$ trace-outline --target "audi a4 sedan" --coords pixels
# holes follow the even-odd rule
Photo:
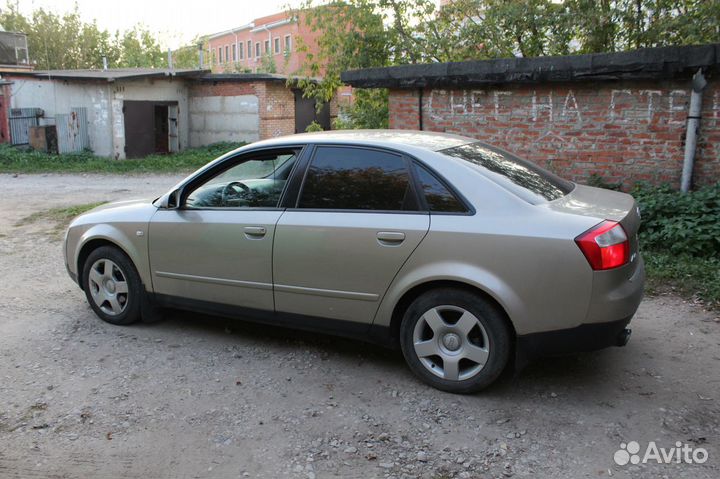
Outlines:
[[[429,385],[454,393],[475,392],[491,384],[505,370],[541,356],[625,345],[630,336],[628,325],[642,298],[645,272],[638,248],[639,210],[633,198],[627,194],[575,184],[507,152],[466,137],[415,131],[328,131],[255,142],[212,161],[155,200],[124,201],[101,206],[76,218],[68,228],[64,248],[67,269],[98,317],[119,326],[156,316],[161,308],[175,308],[345,336],[400,348],[412,372]]]

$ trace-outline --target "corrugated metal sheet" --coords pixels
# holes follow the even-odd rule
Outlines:
[[[58,150],[59,154],[68,153],[75,153],[80,152],[90,147],[88,132],[87,108],[72,108],[70,114],[60,114],[56,115],[55,120],[57,130]]]
[[[42,109],[38,108],[15,108],[10,110],[10,115],[9,119],[11,143],[14,145],[23,145],[29,143],[29,128],[32,126],[39,126],[39,117],[43,116],[44,113]]]

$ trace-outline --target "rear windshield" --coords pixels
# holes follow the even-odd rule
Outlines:
[[[491,147],[483,143],[472,143],[438,151],[443,154],[464,160],[482,169],[485,176],[504,188],[531,203],[537,204],[555,200],[564,196],[573,190],[574,184],[528,161],[519,158],[505,151]]]

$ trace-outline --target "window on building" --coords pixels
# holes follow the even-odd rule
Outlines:
[[[227,44],[225,47],[225,61],[228,62],[230,61],[229,52],[229,47]]]
[[[218,50],[218,63],[222,63],[223,61],[222,47],[219,47]]]
[[[234,44],[232,46],[232,61],[235,62],[237,61],[237,46],[238,45]]]
[[[399,155],[375,150],[344,147],[318,147],[305,179],[299,203],[299,208],[322,209],[413,211],[418,209],[414,191],[411,186],[409,173],[404,159]]]
[[[242,42],[241,41],[238,45],[238,49],[239,59],[242,60],[244,59],[244,50]]]
[[[274,52],[275,54],[279,54],[280,52],[280,39],[279,37],[275,37],[274,40]]]
[[[289,35],[285,35],[284,39],[285,41],[285,52],[288,53],[291,51],[291,35],[287,34]]]
[[[265,40],[264,43],[264,52],[265,54],[269,54],[270,52],[270,40]]]
[[[259,58],[261,55],[260,46],[260,42],[256,42],[255,45],[255,57]]]
[[[248,59],[252,58],[252,42],[253,41],[249,40],[247,42],[247,53]]]

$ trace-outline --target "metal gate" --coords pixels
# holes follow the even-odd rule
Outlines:
[[[60,154],[67,153],[78,153],[90,147],[88,131],[87,108],[72,108],[70,114],[62,114],[56,115],[56,122],[58,145],[58,151]]]
[[[16,109],[11,109],[9,120],[11,144],[16,145],[22,145],[29,144],[29,128],[32,126],[39,126],[39,118],[44,115],[44,111],[39,108],[18,108]]]

